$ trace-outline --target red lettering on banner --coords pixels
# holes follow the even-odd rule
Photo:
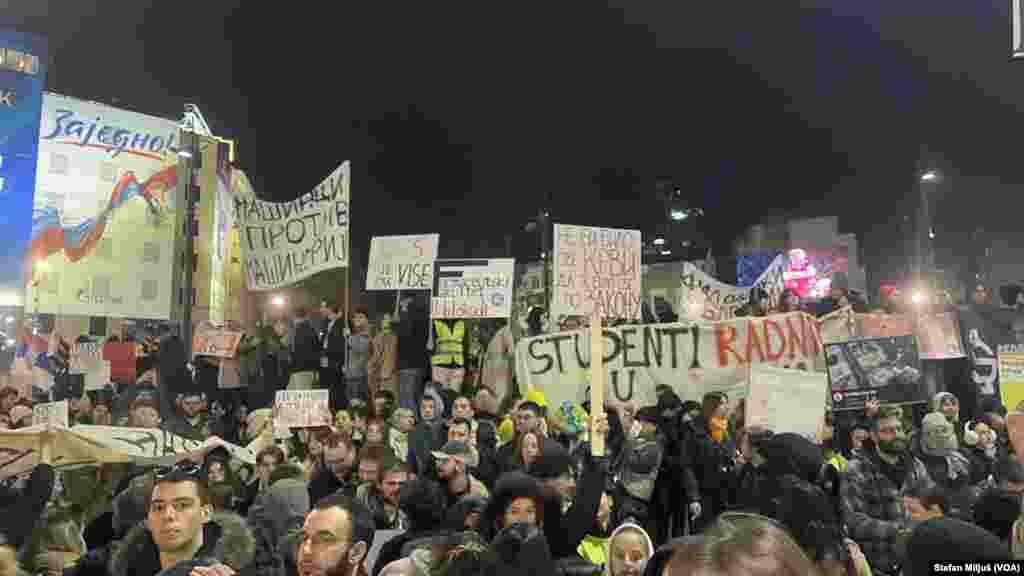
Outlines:
[[[742,365],[747,362],[736,350],[733,346],[736,339],[736,330],[734,326],[727,324],[715,324],[715,332],[716,346],[718,357],[718,366],[725,367],[729,365],[729,358],[728,353],[730,353],[735,357],[738,364]]]
[[[785,334],[781,326],[774,320],[766,319],[762,321],[762,326],[765,345],[765,351],[766,361],[773,362],[780,360],[784,355],[786,348],[786,343]],[[775,332],[780,343],[780,347],[777,353],[773,353],[771,344],[772,338],[768,328],[770,328]]]
[[[803,324],[804,337],[807,341],[807,344],[813,347],[809,354],[807,349],[804,349],[804,357],[815,357],[822,353],[823,347],[820,332],[820,328],[816,322],[811,322],[808,316],[802,314],[800,317]]]
[[[786,319],[787,335],[784,348],[789,349],[789,358],[790,360],[794,359],[798,348],[803,348],[803,341],[802,337],[798,335],[796,330],[792,324],[792,316],[787,315]]]
[[[758,358],[761,362],[765,362],[765,357],[754,321],[748,321],[747,328],[746,357],[747,355],[748,362],[753,363],[754,359],[753,352],[756,350]]]

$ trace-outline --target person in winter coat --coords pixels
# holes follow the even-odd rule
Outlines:
[[[31,533],[36,522],[41,516],[54,490],[55,474],[52,464],[54,434],[48,425],[41,436],[39,451],[39,463],[34,467],[22,492],[13,496],[13,503],[0,510],[0,546],[0,554],[5,549],[12,553],[22,546]]]
[[[257,500],[249,510],[248,523],[256,542],[256,550],[253,564],[244,571],[248,575],[275,576],[281,574],[284,568],[283,559],[279,551],[291,532],[301,526],[311,506],[308,489],[297,466],[287,464],[279,468],[289,467],[293,469],[288,477],[278,479],[279,470],[275,470],[270,486]]]
[[[431,452],[442,445],[444,440],[444,402],[437,388],[429,384],[424,390],[420,405],[420,420],[409,436],[409,448],[408,463],[414,467],[419,475],[425,475],[430,471],[433,464]]]
[[[651,512],[650,508],[664,453],[664,442],[658,433],[657,427],[659,419],[657,406],[646,406],[637,411],[635,421],[640,423],[640,431],[638,435],[627,440],[616,474],[616,498],[617,506],[616,517],[620,522],[632,518],[635,523],[649,527],[654,523],[656,515]]]
[[[965,519],[970,519],[970,510],[979,494],[970,481],[970,462],[958,449],[958,442],[952,425],[944,414],[934,412],[926,415],[922,421],[921,430],[911,447],[912,454],[926,466],[930,479],[947,495],[948,513],[953,516]]]
[[[688,506],[695,532],[699,532],[713,521],[716,516],[728,508],[735,490],[734,456],[735,447],[729,435],[729,417],[728,398],[722,393],[708,393],[703,399],[701,416],[690,423],[687,455],[690,459],[686,466],[696,474],[698,489]]]
[[[1001,456],[997,440],[997,434],[983,419],[975,420],[973,427],[969,424],[965,426],[964,435],[964,447],[961,451],[970,463],[970,483],[974,486],[986,481],[995,479],[996,465]]]
[[[895,409],[884,407],[872,421],[870,442],[850,460],[840,482],[842,517],[852,539],[861,547],[874,571],[885,573],[898,573],[901,557],[899,544],[909,537],[912,523],[924,517],[911,518],[904,507],[904,495],[909,492],[919,493],[934,485],[923,462],[911,455],[904,431],[901,413]]]
[[[947,518],[929,520],[918,525],[913,531],[907,544],[907,560],[903,567],[903,574],[907,576],[923,576],[937,573],[934,565],[948,563],[954,566],[969,563],[989,563],[1010,561],[1011,557],[1008,549],[996,536],[977,526],[963,521]]]
[[[425,478],[417,478],[406,483],[402,486],[399,497],[399,507],[408,521],[408,529],[385,543],[380,549],[375,563],[370,572],[372,576],[378,575],[390,563],[400,558],[403,547],[409,542],[436,534],[444,517],[445,509],[445,497],[442,489],[437,483]]]
[[[605,567],[605,576],[640,576],[644,573],[647,563],[655,553],[652,540],[644,529],[636,524],[630,523],[623,523],[612,534],[609,545],[608,562]]]
[[[938,412],[944,415],[949,422],[953,427],[959,445],[963,447],[964,443],[963,435],[964,433],[960,419],[960,405],[958,399],[952,394],[948,392],[940,392],[933,397],[929,405],[929,412]]]
[[[201,479],[199,467],[190,463],[178,465],[158,471],[147,500],[147,515],[145,523],[135,526],[113,550],[106,568],[110,576],[152,576],[173,567],[180,562],[196,561],[198,565],[207,566],[223,564],[238,572],[253,560],[255,552],[255,539],[242,518],[231,513],[213,513],[210,506],[207,490]]]

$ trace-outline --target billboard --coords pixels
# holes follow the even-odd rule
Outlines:
[[[167,320],[171,317],[173,252],[176,233],[176,202],[178,130],[177,122],[49,93],[43,99],[36,192],[33,210],[30,255],[35,268],[30,294],[32,310],[43,313]]]
[[[9,305],[21,305],[27,270],[25,254],[30,241],[32,228],[32,205],[35,186],[43,84],[46,75],[47,43],[44,38],[7,30],[0,30],[0,228],[3,232],[3,240],[0,244],[0,301]]]

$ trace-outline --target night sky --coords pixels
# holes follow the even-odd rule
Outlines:
[[[737,232],[771,214],[842,215],[844,228],[864,234],[879,252],[913,201],[915,171],[924,148],[960,178],[937,215],[950,230],[977,226],[1018,228],[1024,165],[1020,160],[1024,97],[1024,62],[1009,62],[1009,1],[918,0],[695,2],[633,0],[533,2],[300,2],[162,1],[26,1],[0,2],[0,24],[49,35],[52,55],[48,90],[176,119],[184,102],[197,102],[216,134],[238,140],[239,161],[264,197],[285,201],[309,190],[345,159],[353,160],[354,243],[365,242],[371,234],[441,232],[444,240],[467,242],[442,249],[442,256],[501,255],[504,235],[517,231],[546,205],[556,222],[650,229],[665,216],[655,199],[654,178],[670,176],[692,202],[706,209],[705,237],[723,254]]]

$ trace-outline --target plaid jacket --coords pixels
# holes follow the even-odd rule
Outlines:
[[[853,540],[858,543],[872,567],[882,571],[890,571],[902,561],[898,553],[897,533],[902,527],[910,528],[910,521],[905,513],[902,496],[909,491],[931,487],[933,483],[923,463],[915,457],[908,455],[907,473],[902,486],[895,486],[880,469],[879,456],[873,451],[860,451],[849,463],[841,477],[840,490],[843,519]]]

